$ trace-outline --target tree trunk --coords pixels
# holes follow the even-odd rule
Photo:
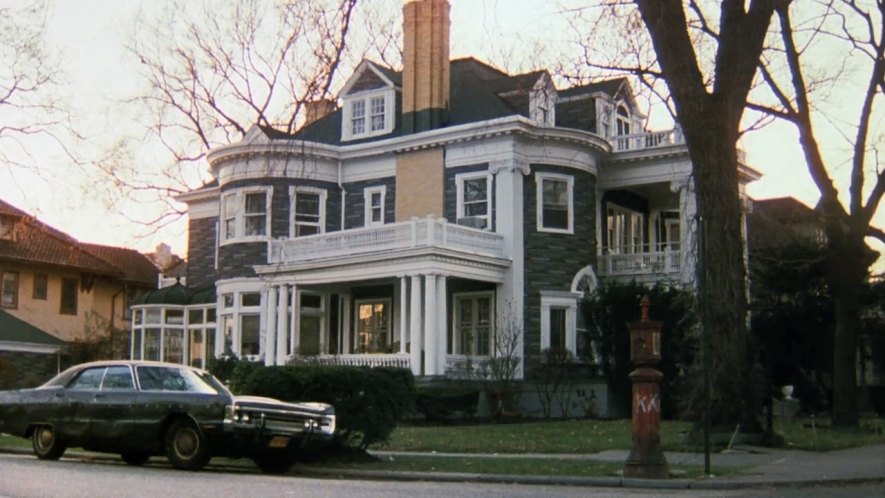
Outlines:
[[[861,327],[860,312],[860,297],[867,273],[868,259],[863,238],[850,233],[846,234],[836,234],[829,230],[828,237],[830,255],[828,278],[835,305],[835,315],[832,423],[834,427],[857,427],[859,422],[857,407],[856,359],[857,339]]]
[[[761,428],[757,418],[761,405],[758,381],[754,379],[747,327],[746,269],[742,230],[743,222],[740,200],[736,147],[736,136],[726,126],[710,127],[708,122],[689,120],[683,121],[701,123],[708,126],[689,126],[684,129],[687,140],[690,144],[701,231],[700,236],[700,290],[703,294],[700,298],[702,322],[711,342],[712,422],[716,428],[731,430],[739,423],[745,431],[755,431]]]

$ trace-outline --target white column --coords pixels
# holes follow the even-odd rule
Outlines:
[[[299,323],[299,318],[300,310],[298,304],[298,297],[297,286],[293,285],[291,289],[290,304],[291,315],[290,330],[291,353],[294,355],[298,355],[300,346]]]
[[[424,314],[425,375],[436,375],[438,371],[438,340],[437,336],[438,332],[437,305],[437,276],[433,274],[425,275]]]
[[[266,293],[265,333],[264,348],[264,361],[265,365],[270,366],[275,364],[276,356],[276,341],[277,325],[276,320],[277,316],[276,312],[277,304],[277,290],[275,286],[271,286]]]
[[[447,301],[447,277],[441,274],[437,279],[437,326],[436,330],[437,336],[437,375],[445,375],[447,363],[447,320],[448,316]]]
[[[410,294],[411,301],[410,308],[410,361],[412,373],[417,376],[422,374],[421,363],[421,353],[423,348],[422,341],[422,312],[421,301],[422,293],[421,278],[418,274],[411,277]]]
[[[342,353],[347,354],[351,353],[351,341],[352,337],[351,328],[352,322],[351,318],[352,308],[352,295],[341,295],[342,319],[342,324],[343,346]]]
[[[406,332],[408,329],[408,299],[407,295],[408,285],[408,279],[405,277],[400,277],[399,294],[399,306],[400,310],[399,317],[399,331],[400,353],[406,353],[407,336]]]
[[[288,342],[288,312],[289,306],[288,285],[283,285],[279,287],[278,296],[277,343],[276,354],[277,352],[276,365],[284,365],[288,354],[287,344]]]

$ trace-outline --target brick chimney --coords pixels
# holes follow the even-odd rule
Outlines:
[[[448,119],[450,84],[450,67],[449,52],[450,6],[448,0],[417,0],[406,3],[403,9],[404,19],[403,89],[402,110],[402,128],[404,133],[413,133],[437,128],[445,125]]]
[[[336,110],[337,106],[336,101],[329,99],[322,99],[318,100],[305,102],[305,122],[303,126],[307,126],[315,122]]]

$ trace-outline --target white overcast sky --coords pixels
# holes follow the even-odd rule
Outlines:
[[[102,140],[112,140],[114,129],[125,125],[127,116],[104,113],[106,98],[124,98],[139,84],[132,74],[134,66],[124,49],[139,11],[158,5],[160,1],[84,0],[57,0],[48,21],[47,43],[51,51],[59,53],[69,82],[66,93],[78,109],[85,110],[92,129],[97,130],[95,146],[100,148]],[[40,160],[51,165],[51,175],[40,179],[18,172],[14,178],[5,167],[0,170],[0,197],[82,241],[135,248],[147,252],[161,242],[171,245],[175,252],[183,255],[186,251],[186,224],[184,219],[157,233],[144,237],[145,228],[132,223],[124,214],[108,212],[99,195],[90,191],[91,181],[57,154]],[[495,59],[490,50],[499,41],[517,43],[523,40],[537,40],[542,44],[567,43],[570,37],[556,12],[555,2],[543,0],[452,0],[451,53],[453,57],[473,56],[485,60]],[[749,187],[749,193],[756,198],[793,196],[813,206],[818,196],[803,163],[795,134],[790,126],[776,124],[742,139],[742,147],[746,150],[748,162],[766,176]],[[667,121],[667,116],[652,113],[652,121]],[[132,210],[153,210],[152,206],[131,206]],[[344,80],[350,72],[345,67]]]

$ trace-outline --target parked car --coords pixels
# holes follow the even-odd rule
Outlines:
[[[334,434],[336,421],[333,406],[321,403],[286,403],[270,398],[235,396],[220,382],[206,371],[181,365],[144,361],[100,361],[71,367],[38,388],[0,392],[0,432],[31,439],[34,452],[39,459],[58,460],[68,447],[81,447],[90,451],[119,453],[127,464],[142,465],[152,456],[165,454],[174,467],[196,471],[206,465],[213,456],[250,457],[263,471],[276,473],[288,470],[300,456],[330,440]]]

